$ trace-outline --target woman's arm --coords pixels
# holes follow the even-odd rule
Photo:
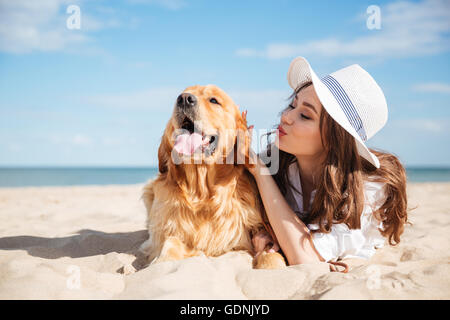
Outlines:
[[[309,230],[305,225],[296,215],[284,198],[274,180],[269,173],[269,169],[257,157],[256,166],[250,171],[254,176],[270,223],[278,240],[280,246],[288,261],[288,265],[293,265],[305,263],[319,262],[324,260],[317,251],[314,246]]]

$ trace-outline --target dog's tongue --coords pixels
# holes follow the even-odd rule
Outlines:
[[[179,153],[187,155],[192,155],[195,151],[197,148],[205,143],[202,139],[202,135],[195,132],[191,134],[187,133],[177,136],[174,147],[178,153]]]

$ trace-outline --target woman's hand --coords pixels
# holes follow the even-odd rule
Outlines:
[[[266,247],[268,245],[272,244],[272,246],[266,251],[269,252],[274,252],[279,251],[279,247],[277,243],[275,242],[267,231],[263,229],[259,231],[253,236],[252,241],[254,248],[255,253],[255,257],[259,255]]]

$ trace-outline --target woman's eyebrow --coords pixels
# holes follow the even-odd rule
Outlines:
[[[311,108],[317,115],[317,111],[314,106],[310,103],[306,101],[304,101],[301,103],[305,106]]]

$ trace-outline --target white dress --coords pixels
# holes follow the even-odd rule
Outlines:
[[[378,182],[364,181],[364,187],[365,203],[361,218],[361,229],[356,229],[350,230],[345,223],[333,224],[330,233],[312,233],[314,246],[320,254],[327,262],[347,258],[358,258],[369,259],[375,252],[376,248],[381,248],[384,244],[386,239],[383,237],[378,229],[383,229],[383,224],[374,217],[372,213],[381,207],[385,201],[384,183]],[[286,200],[300,219],[305,219],[305,210],[303,210],[303,199],[302,194],[290,189],[286,196]],[[295,188],[302,192],[298,165],[297,160],[289,166],[288,172],[290,181]],[[307,227],[311,230],[315,230],[319,229],[318,224],[308,224]],[[311,193],[310,207],[314,198],[316,189]]]

